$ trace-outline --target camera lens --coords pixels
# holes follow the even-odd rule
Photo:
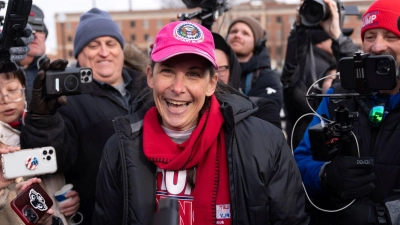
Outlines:
[[[377,74],[381,75],[385,75],[389,74],[390,70],[390,60],[386,59],[380,59],[382,60],[377,60],[377,64],[376,66],[377,72],[376,70]]]
[[[49,154],[53,154],[53,150],[49,150]]]
[[[49,162],[51,160],[51,156],[47,156],[46,158]]]
[[[81,71],[81,75],[84,76],[86,76],[86,71]]]
[[[87,75],[89,76],[93,73],[90,71],[91,70],[87,71]]]
[[[43,152],[43,155],[47,155],[47,151],[45,149]]]
[[[306,0],[301,7],[299,12],[302,20],[303,25],[308,26],[318,26],[321,21],[326,19],[327,18],[328,18],[329,13],[329,9],[326,5],[322,0]]]
[[[31,208],[28,208],[24,210],[24,214],[26,218],[27,218],[29,222],[34,223],[35,223],[37,219],[37,215],[36,214]]]
[[[89,77],[85,77],[84,80],[86,82],[90,81],[89,80]]]
[[[79,81],[77,77],[72,75],[67,76],[64,82],[64,86],[66,90],[71,91],[75,91],[78,87]]]

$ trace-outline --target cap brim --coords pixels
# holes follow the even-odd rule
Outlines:
[[[184,46],[180,45],[180,46],[173,45],[168,47],[167,47],[160,50],[151,55],[152,60],[155,62],[162,62],[171,58],[178,55],[185,54],[195,54],[203,57],[210,61],[216,70],[218,67],[215,60],[212,56],[205,51],[201,50],[200,48],[196,48],[192,46]]]
[[[31,25],[32,30],[39,31],[44,31],[45,30],[45,26],[44,25],[40,25],[29,23],[30,27]]]

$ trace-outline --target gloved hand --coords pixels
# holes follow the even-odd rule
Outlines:
[[[34,80],[33,84],[32,97],[29,106],[29,114],[31,119],[42,119],[50,116],[55,114],[57,109],[61,106],[67,104],[67,99],[65,95],[61,96],[57,98],[48,98],[45,94],[45,89],[44,91],[45,83],[45,74],[47,70],[64,70],[68,64],[67,60],[58,59],[50,63],[49,57],[45,57],[41,64],[40,69],[37,75]]]
[[[362,158],[344,156],[334,159],[329,163],[325,166],[325,170],[321,177],[321,184],[322,188],[330,194],[338,196],[343,199],[351,199],[360,197],[368,194],[373,191],[375,187],[374,162],[372,158],[368,157],[360,157]]]
[[[10,61],[12,62],[16,62],[21,60],[25,58],[27,54],[30,50],[29,45],[34,39],[34,35],[33,35],[31,26],[28,23],[25,29],[24,28],[23,34],[21,37],[16,40],[18,47],[12,47],[9,49],[10,55]]]

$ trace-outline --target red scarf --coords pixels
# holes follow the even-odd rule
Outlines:
[[[143,137],[143,143],[144,153],[149,161],[152,161],[158,168],[174,171],[196,167],[196,173],[193,208],[195,215],[195,225],[203,225],[216,224],[216,205],[219,203],[230,204],[228,173],[224,132],[222,126],[224,120],[220,111],[220,106],[215,96],[211,96],[211,101],[210,108],[203,113],[197,126],[192,133],[188,140],[181,144],[174,143],[165,133],[158,120],[158,112],[155,107],[151,108],[146,114],[144,118]]]

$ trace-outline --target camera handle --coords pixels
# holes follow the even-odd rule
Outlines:
[[[339,135],[338,137],[339,141],[339,145],[341,145],[341,151],[339,151],[339,154],[346,156],[360,157],[359,148],[358,150],[358,145],[357,143],[357,148],[353,145],[352,136],[354,136],[355,140],[357,140],[354,134],[352,135],[353,126],[352,123],[353,121],[357,121],[359,116],[357,112],[350,113],[348,109],[346,107],[340,106],[335,110],[336,119],[337,117],[336,127]]]
[[[223,3],[221,3],[217,4],[214,8],[210,9],[205,9],[203,8],[195,12],[191,13],[182,13],[178,14],[178,18],[180,21],[184,21],[194,19],[198,19],[200,20],[202,25],[211,31],[211,28],[215,20],[219,18],[223,13],[230,10],[230,8],[226,2],[225,0]]]

